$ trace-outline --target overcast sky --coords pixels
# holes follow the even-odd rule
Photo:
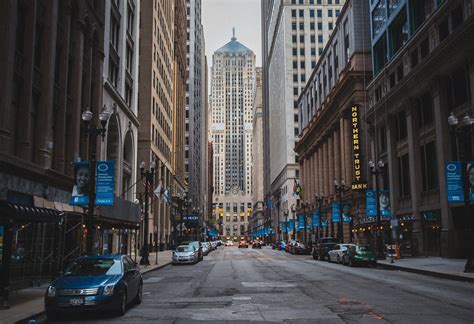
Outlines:
[[[232,28],[235,27],[237,40],[255,53],[257,62],[257,66],[261,66],[261,49],[260,0],[202,0],[202,21],[204,28],[204,32],[206,51],[209,67],[212,65],[212,56],[213,52],[230,41],[232,34]]]

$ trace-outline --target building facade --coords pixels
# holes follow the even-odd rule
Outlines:
[[[234,29],[234,34],[230,42],[214,52],[213,57],[213,65],[211,69],[211,85],[210,108],[211,119],[210,134],[214,149],[214,177],[213,181],[214,193],[214,203],[219,208],[216,216],[222,224],[223,235],[227,237],[235,237],[244,235],[248,229],[248,221],[252,208],[252,137],[253,133],[252,114],[253,94],[255,78],[255,54],[249,49],[237,41]]]
[[[249,226],[252,231],[254,231],[265,223],[263,211],[264,209],[264,170],[263,159],[264,153],[262,149],[263,147],[263,122],[262,99],[262,69],[257,66],[255,76],[256,76],[253,88],[253,99],[252,120],[253,124],[252,143],[252,217],[249,222]]]
[[[175,1],[168,0],[164,1],[151,1],[143,2],[141,8],[140,47],[139,117],[140,124],[138,142],[138,158],[145,163],[145,168],[148,170],[153,160],[156,164],[153,180],[154,186],[152,190],[160,183],[164,191],[170,192],[173,182],[173,120],[175,106],[173,101],[174,97],[174,71]],[[148,220],[149,233],[147,238],[150,246],[164,248],[170,243],[171,231],[170,204],[156,195],[152,197],[144,197],[144,185],[138,185],[138,200],[150,199],[149,215],[144,215],[144,221]]]
[[[302,187],[301,200],[295,211],[298,224],[303,216],[308,224],[312,224],[313,216],[320,220],[310,230],[310,234],[316,235],[312,238],[326,236],[338,237],[345,242],[353,241],[352,227],[365,220],[365,193],[369,174],[367,162],[369,150],[366,125],[363,121],[368,107],[366,89],[371,77],[369,7],[366,2],[348,0],[341,11],[334,30],[325,47],[298,101],[301,133],[295,148],[300,157],[301,183]],[[364,243],[371,242],[369,232]],[[342,191],[337,192],[335,180]],[[344,205],[344,220],[340,215]],[[300,230],[297,237],[304,238]]]
[[[122,178],[127,176],[122,172],[126,162],[134,163],[134,153],[126,154],[123,160],[110,156],[107,149],[112,146],[110,137],[116,132],[113,119],[105,127],[107,132],[103,140],[97,140],[97,151],[93,151],[93,137],[88,136],[81,124],[81,114],[88,110],[94,115],[91,124],[98,126],[98,114],[103,111],[114,112],[114,107],[104,100],[104,36],[107,2],[73,1],[38,1],[40,2],[4,1],[0,4],[2,22],[1,35],[6,45],[0,54],[1,85],[0,120],[0,248],[0,284],[6,305],[8,302],[8,292],[23,287],[50,281],[51,276],[68,264],[74,258],[85,253],[85,238],[93,233],[93,250],[98,252],[131,253],[136,251],[136,231],[139,218],[139,206],[121,197]],[[85,206],[73,206],[69,205],[74,182],[74,162],[80,159],[87,162],[94,153],[98,160],[115,159],[117,182],[113,206],[95,208],[93,220],[86,222]],[[110,245],[104,241],[106,233],[113,233],[118,238]],[[119,112],[111,115],[117,120]],[[133,182],[133,170],[129,176]]]
[[[207,149],[206,141],[207,133],[207,97],[206,64],[204,36],[202,21],[202,9],[201,0],[186,0],[187,14],[187,31],[188,39],[187,44],[188,78],[186,86],[186,135],[185,158],[185,179],[188,186],[188,190],[187,197],[189,209],[192,210],[203,212],[205,204],[204,199],[208,194],[201,194],[208,191],[203,191],[207,178],[205,171],[207,167],[206,163]]]
[[[295,182],[299,179],[299,159],[294,150],[295,142],[300,132],[297,100],[300,93],[310,76],[334,27],[344,1],[286,0],[282,1],[262,1],[262,39],[263,61],[263,107],[265,119],[264,126],[264,163],[268,169],[265,175],[265,198],[269,207],[267,212],[272,212],[273,229],[278,226],[278,221],[282,216],[281,211],[290,209],[297,204],[296,198],[292,193]]]
[[[395,237],[408,254],[432,255],[450,257],[465,257],[469,246],[468,231],[472,226],[473,204],[458,198],[456,202],[450,202],[446,172],[447,161],[473,161],[473,127],[462,123],[466,114],[472,117],[474,113],[474,65],[472,60],[474,27],[473,1],[405,1],[389,2],[381,1],[370,1],[371,23],[371,40],[374,77],[368,88],[370,104],[366,117],[373,129],[370,136],[371,159],[375,161],[382,160],[387,168],[380,182],[382,187],[390,190],[391,214],[397,222]],[[449,128],[448,119],[451,113],[460,120],[457,130]],[[462,170],[463,179],[468,177]]]

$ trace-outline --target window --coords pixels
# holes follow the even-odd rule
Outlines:
[[[377,5],[373,11],[372,14],[372,22],[373,36],[375,36],[379,34],[383,29],[387,18],[386,15],[386,11],[385,0],[381,0]]]
[[[348,62],[349,58],[350,44],[349,37],[348,20],[346,19],[343,26],[344,34],[344,48],[345,62]]]
[[[293,17],[297,17],[297,14],[295,9],[292,9],[291,12],[291,16]]]
[[[411,194],[410,180],[409,163],[409,159],[408,154],[405,154],[397,158],[398,164],[398,170],[399,190],[399,194],[401,197],[408,196]]]
[[[330,9],[328,11],[328,17],[333,17],[333,11],[334,10]]]
[[[397,142],[398,142],[407,138],[407,130],[406,115],[405,111],[401,111],[397,113],[395,120],[395,137]]]
[[[317,17],[321,18],[322,16],[322,10],[318,9],[317,12]]]
[[[299,10],[299,17],[304,17],[304,10]]]
[[[421,128],[432,124],[434,120],[433,104],[433,100],[430,93],[428,92],[424,94],[418,100],[418,105],[417,109],[418,113],[418,127]]]
[[[310,17],[315,17],[315,14],[314,9],[310,9]]]
[[[118,48],[119,40],[120,26],[118,21],[114,15],[112,13],[111,18],[111,25],[110,42],[114,49],[117,50]]]
[[[296,86],[293,91],[294,95],[297,96],[298,96],[298,89]]]
[[[433,141],[421,146],[420,150],[422,175],[423,183],[423,191],[426,191],[439,188],[438,186],[437,161],[435,142]]]
[[[374,47],[373,55],[374,57],[374,74],[377,74],[385,65],[387,61],[386,48],[386,39],[384,35],[376,44]]]
[[[459,107],[468,101],[470,97],[469,89],[470,85],[469,77],[465,68],[461,67],[455,70],[452,74],[450,80],[448,83],[448,97],[450,102],[450,106],[453,108]]]
[[[395,20],[390,26],[389,30],[390,40],[390,52],[391,56],[395,55],[402,46],[407,42],[408,38],[408,24],[405,10],[402,10]]]

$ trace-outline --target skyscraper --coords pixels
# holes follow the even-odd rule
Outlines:
[[[275,206],[272,217],[273,221],[273,227],[277,228],[277,218],[282,219],[284,212],[291,210],[291,206],[297,206],[298,202],[293,194],[295,179],[299,179],[298,157],[294,151],[295,142],[299,135],[299,117],[297,101],[299,94],[304,87],[335,25],[338,16],[345,0],[330,1],[298,0],[284,1],[262,0],[262,18],[263,88],[264,137],[265,192],[266,200],[272,200],[271,206]]]
[[[248,228],[248,219],[252,209],[252,132],[253,126],[252,121],[253,87],[255,79],[255,54],[249,49],[236,40],[234,28],[232,40],[214,52],[211,73],[211,90],[210,105],[211,123],[210,134],[214,149],[213,157],[214,161],[214,204],[218,206],[216,216],[223,226],[222,231],[225,236],[239,236],[244,235]]]

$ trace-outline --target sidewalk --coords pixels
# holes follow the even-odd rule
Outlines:
[[[474,273],[463,273],[466,260],[464,259],[452,259],[437,257],[418,257],[416,258],[411,258],[395,259],[393,264],[390,263],[390,259],[382,260],[377,261],[379,265],[386,269],[398,270],[422,274],[442,278],[460,281],[470,282],[474,282]]]
[[[14,323],[25,320],[38,315],[44,312],[44,294],[49,284],[45,284],[38,287],[31,287],[17,291],[12,292],[10,298],[10,309],[0,309],[0,324]],[[150,265],[148,266],[140,266],[141,273],[143,274],[166,266],[172,263],[172,251],[165,251],[161,252],[158,252],[158,265],[155,264],[156,258],[156,253],[150,253],[149,257]],[[140,261],[138,257],[136,261]]]

